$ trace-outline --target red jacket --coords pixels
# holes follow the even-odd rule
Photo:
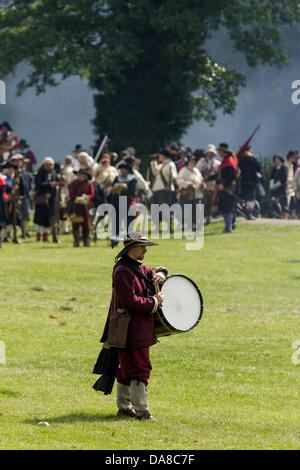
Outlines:
[[[95,194],[94,192],[94,188],[92,182],[88,180],[86,181],[80,182],[80,181],[76,179],[69,186],[69,194],[72,201],[75,201],[76,198],[85,194],[89,197],[90,201],[89,206],[90,208],[93,204],[92,203],[92,198],[93,200]]]
[[[148,347],[156,343],[154,336],[154,314],[152,313],[155,303],[154,298],[149,294],[147,285],[145,280],[140,277],[127,266],[118,266],[113,273],[113,287],[115,288],[119,303],[119,307],[125,309],[131,314],[131,318],[128,329],[126,349],[130,350]],[[137,267],[141,269],[142,273],[151,280],[153,269],[145,266],[133,260],[130,261]],[[100,341],[104,343],[107,339],[108,335],[109,318],[108,316],[102,337]],[[109,312],[113,312],[115,307],[115,297],[113,292],[112,295]]]
[[[9,197],[6,192],[6,184],[5,180],[1,175],[0,178],[0,186],[3,186],[3,195],[4,201],[9,201]]]

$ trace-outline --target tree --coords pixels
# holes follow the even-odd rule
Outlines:
[[[225,64],[217,64],[207,53],[206,42],[218,30],[222,29],[232,41],[232,50],[241,52],[250,66],[254,67],[259,63],[277,66],[287,61],[286,51],[281,47],[281,29],[283,25],[292,25],[300,20],[299,3],[295,0],[201,0],[94,0],[41,0],[29,1],[15,0],[0,2],[0,77],[13,72],[17,64],[25,60],[30,64],[31,71],[27,79],[19,84],[19,93],[28,87],[35,87],[37,93],[43,92],[48,85],[55,86],[61,80],[73,75],[87,77],[90,85],[95,90],[94,99],[96,114],[94,122],[96,134],[105,131],[110,135],[113,148],[121,149],[130,144],[143,153],[156,150],[169,140],[179,140],[194,119],[204,119],[213,124],[218,108],[225,113],[234,113],[239,89],[247,83],[245,77],[237,70],[227,68]]]

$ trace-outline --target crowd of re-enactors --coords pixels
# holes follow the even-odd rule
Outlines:
[[[200,203],[204,204],[205,224],[210,224],[216,217],[223,217],[225,224],[224,233],[231,233],[236,227],[237,203],[246,219],[253,220],[260,214],[256,207],[266,195],[266,184],[260,162],[252,152],[248,141],[235,153],[225,141],[217,145],[211,144],[204,148],[191,149],[172,142],[147,157],[147,165],[141,165],[142,161],[136,153],[134,148],[129,146],[118,154],[112,151],[108,138],[104,134],[88,152],[78,143],[61,164],[48,155],[39,164],[25,139],[19,139],[6,120],[0,127],[0,246],[7,242],[20,243],[20,238],[24,239],[33,237],[28,228],[32,216],[35,227],[36,242],[60,242],[58,235],[72,233],[74,247],[89,246],[97,218],[96,209],[104,203],[113,205],[116,212],[116,223],[109,245],[114,248],[120,241],[119,212],[120,196],[127,196],[127,209],[136,204],[145,204],[148,208],[153,204],[166,204],[170,207],[175,203],[192,206],[192,216],[196,218],[195,206]],[[300,153],[290,150],[285,157],[274,155],[272,172],[268,179],[267,186],[270,198],[279,207],[281,219],[300,218]],[[149,168],[144,175],[140,170],[141,166]],[[128,224],[132,221],[134,217],[128,217]],[[99,153],[104,138],[105,144]]]

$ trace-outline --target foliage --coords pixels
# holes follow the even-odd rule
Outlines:
[[[95,90],[94,100],[96,109],[95,126],[97,134],[103,130],[109,132],[114,148],[120,149],[129,143],[144,152],[152,151],[170,139],[178,140],[195,118],[202,118],[213,124],[217,108],[226,113],[233,113],[239,88],[246,83],[244,76],[237,70],[226,68],[226,64],[218,64],[206,53],[206,41],[219,29],[223,29],[232,41],[232,49],[243,53],[250,67],[259,64],[279,65],[286,60],[286,53],[280,46],[280,30],[282,25],[290,25],[300,20],[299,3],[295,0],[249,0],[243,1],[231,0],[132,0],[123,3],[118,0],[39,0],[31,1],[15,0],[0,3],[0,76],[13,72],[18,63],[24,60],[30,62],[31,72],[26,80],[20,83],[19,92],[32,85],[39,94],[49,85],[56,85],[61,80],[73,75],[88,78],[90,86]]]

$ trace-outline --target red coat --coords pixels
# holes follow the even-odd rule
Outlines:
[[[149,295],[146,281],[133,272],[128,266],[118,266],[114,272],[113,279],[113,285],[116,291],[119,302],[119,307],[124,308],[131,314],[131,318],[128,329],[126,349],[130,350],[148,347],[156,343],[154,336],[154,314],[152,313],[155,303],[153,296]],[[142,273],[151,280],[153,269],[145,266],[133,260],[131,262],[141,269]],[[102,337],[100,341],[104,343],[107,339],[108,335],[109,318],[108,316]],[[113,292],[109,312],[114,311],[115,305],[115,298]]]
[[[0,177],[0,186],[3,186],[3,197],[5,202],[9,201],[9,197],[6,192],[6,183],[5,179],[1,176]]]
[[[69,193],[71,200],[75,201],[76,198],[85,194],[89,197],[90,201],[89,207],[93,206],[92,201],[93,197],[94,199],[94,188],[92,182],[88,180],[81,182],[80,181],[76,179],[69,186]]]

